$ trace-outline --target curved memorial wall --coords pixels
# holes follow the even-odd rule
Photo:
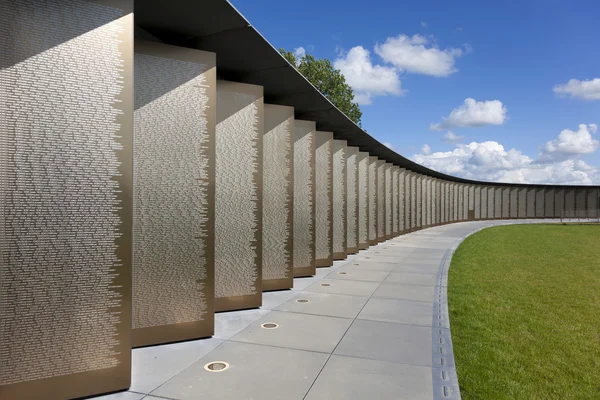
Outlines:
[[[215,312],[260,307],[264,290],[284,290],[293,287],[293,277],[314,275],[317,268],[391,238],[428,227],[462,221],[509,218],[598,218],[599,187],[515,184],[478,182],[441,174],[410,161],[375,140],[333,106],[225,0],[174,1],[130,0],[0,0],[0,265],[0,399],[69,399],[129,388],[131,372],[130,348],[213,336]],[[356,262],[368,264],[369,260],[359,257]]]

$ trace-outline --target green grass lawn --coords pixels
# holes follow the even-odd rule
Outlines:
[[[515,225],[488,228],[467,238],[454,254],[449,272],[448,294],[451,330],[460,388],[463,399],[600,399],[600,226],[582,225]]]

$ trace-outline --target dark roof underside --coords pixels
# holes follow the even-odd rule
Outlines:
[[[490,183],[470,180],[448,175],[429,169],[402,156],[385,146],[365,132],[341,112],[280,55],[278,51],[226,0],[136,0],[135,5],[135,24],[158,39],[168,44],[214,52],[217,54],[217,71],[219,79],[259,85],[263,86],[265,103],[290,106],[294,107],[296,119],[315,121],[318,130],[333,132],[336,139],[346,140],[348,144],[397,166],[432,177],[463,183],[502,185],[510,185],[505,183]]]

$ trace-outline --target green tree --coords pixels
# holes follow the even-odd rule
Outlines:
[[[361,121],[362,113],[358,105],[354,101],[354,94],[352,89],[346,82],[345,78],[339,70],[336,70],[328,59],[316,59],[313,55],[307,54],[298,59],[293,53],[282,48],[278,49],[282,55],[291,64],[326,97],[339,109],[354,122],[361,127]]]

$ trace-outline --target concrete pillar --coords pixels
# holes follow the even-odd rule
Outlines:
[[[346,202],[347,196],[347,142],[343,140],[334,140],[333,143],[333,206],[333,260],[341,260],[345,259],[347,255],[346,251],[347,247],[347,206]]]
[[[0,3],[0,23],[2,36],[0,46],[0,226],[0,398],[7,399],[75,398],[128,388],[130,383],[132,202],[133,30],[133,1],[112,1],[111,6],[83,1],[23,0]]]
[[[215,212],[215,311],[222,311],[255,307],[262,305],[262,199],[263,157],[263,90],[261,86],[251,85],[225,81],[217,81],[217,102]]]
[[[264,118],[265,130],[263,138],[263,216],[262,279],[263,291],[289,289],[293,287],[293,220],[294,210],[293,203],[294,191],[293,172],[294,160],[293,154],[294,130],[294,107],[264,104]]]
[[[358,230],[357,228],[359,249],[365,249],[369,247],[369,229],[370,225],[369,218],[370,213],[369,202],[369,193],[370,189],[369,176],[369,170],[370,158],[368,152],[359,152],[358,155]]]
[[[315,218],[315,263],[316,267],[332,266],[333,262],[333,186],[332,182],[333,176],[333,132],[328,132],[316,131],[315,162],[316,205]]]
[[[359,157],[359,148],[357,147],[347,146],[347,159],[346,163],[347,175],[347,195],[346,199],[347,211],[347,247],[346,252],[349,254],[353,254],[359,252],[358,239],[358,207],[359,185],[358,177]]]
[[[214,234],[216,58],[216,54],[152,42],[136,41],[134,58],[135,68],[134,155],[133,296],[132,343],[134,347],[212,336],[214,332]]]
[[[315,275],[315,164],[316,124],[312,121],[294,120],[294,146],[293,150],[294,164],[293,170],[294,180],[293,207],[294,211],[293,220],[293,253],[294,277],[303,277]]]

